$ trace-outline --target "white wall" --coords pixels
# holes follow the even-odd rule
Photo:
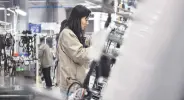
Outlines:
[[[29,22],[34,23],[42,22],[46,22],[47,20],[47,12],[45,8],[32,8],[30,9],[29,10]]]
[[[61,22],[66,19],[66,13],[64,8],[59,8],[58,11],[58,22]]]
[[[43,22],[47,22],[48,18],[49,17],[54,16],[52,15],[48,16],[47,13],[47,9],[45,8],[30,8],[29,11],[29,22],[34,23]],[[66,13],[64,8],[58,8],[55,13],[55,14],[53,15],[57,16],[53,18],[58,18],[54,20],[58,22],[59,22],[59,23],[65,19],[66,19]]]
[[[94,19],[94,32],[97,32],[101,30],[99,29],[104,29],[104,25],[107,18],[107,14],[106,13],[98,12],[93,12],[94,16],[95,14]]]

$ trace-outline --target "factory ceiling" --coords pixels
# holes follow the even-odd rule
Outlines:
[[[97,11],[110,12],[113,10],[113,7],[109,5],[104,4],[104,2],[111,2],[114,0],[28,0],[29,7],[36,6],[52,5],[59,6],[68,7],[72,7],[78,4],[80,4],[84,5],[88,7],[93,11]],[[17,5],[22,1],[20,0],[0,0],[0,7],[5,6],[5,8],[8,4],[8,7],[15,5]]]

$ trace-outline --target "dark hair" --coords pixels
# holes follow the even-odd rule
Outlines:
[[[56,35],[56,39],[55,37],[57,44],[59,39],[60,33]]]
[[[40,40],[40,42],[44,42],[45,41],[45,37],[41,37]]]
[[[66,27],[67,23],[67,19],[66,19],[61,22],[60,31],[59,33],[61,33],[64,28]]]
[[[60,32],[67,26],[70,30],[71,29],[78,38],[80,42],[80,43],[84,45],[85,43],[83,33],[81,26],[81,18],[84,17],[88,18],[90,15],[91,11],[87,8],[86,7],[81,5],[76,5],[78,6],[75,6],[72,10],[70,15],[67,21],[62,23],[64,23],[64,28],[63,27],[59,29],[62,29],[62,30],[60,30]]]
[[[62,31],[66,26],[67,24],[67,20],[66,19],[62,21],[61,24],[59,34],[56,35],[56,41],[58,44],[59,37]]]
[[[46,40],[46,45],[47,43],[49,47],[52,48],[53,42],[53,38],[52,37],[48,37]]]

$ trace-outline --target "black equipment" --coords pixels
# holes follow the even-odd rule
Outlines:
[[[21,37],[21,40],[19,42],[19,46],[22,47],[23,47],[23,52],[27,52],[29,57],[31,54],[32,56],[32,58],[37,58],[35,57],[36,53],[35,55],[36,51],[36,48],[35,50],[36,47],[35,48],[36,45],[36,35],[30,35],[32,34],[31,31],[26,31],[28,30],[22,32],[23,37],[22,35]]]
[[[9,74],[12,75],[13,75],[13,74],[15,70],[14,61],[13,62],[13,57],[12,57],[14,53],[14,46],[15,42],[14,38],[11,33],[7,33],[4,35],[0,35],[0,51],[1,49],[0,56],[0,61],[4,61],[4,70],[5,76]],[[0,63],[1,67],[2,67],[2,66]],[[9,70],[12,69],[12,71]]]
[[[68,94],[72,93],[70,89],[75,86],[77,85],[82,88],[86,89],[87,93],[88,94],[85,94],[82,100],[88,100],[92,99],[95,100],[99,100],[101,97],[101,92],[107,81],[111,71],[111,69],[115,63],[116,62],[116,58],[118,55],[118,54],[115,50],[116,48],[120,48],[120,47],[122,44],[123,39],[122,36],[124,35],[124,31],[120,31],[116,29],[112,29],[108,37],[107,38],[106,44],[103,51],[102,52],[102,56],[101,54],[100,60],[96,61],[92,61],[92,63],[90,65],[90,69],[85,79],[83,84],[79,83],[81,82],[76,81],[72,84],[71,84],[67,94],[70,95]],[[94,77],[94,83],[92,83],[92,88],[90,85],[90,78],[93,77]],[[110,48],[110,45],[111,47],[113,43],[113,48]],[[99,80],[102,79],[102,81]]]

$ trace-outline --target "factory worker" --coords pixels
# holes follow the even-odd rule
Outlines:
[[[88,67],[87,65],[89,61],[88,52],[89,48],[85,48],[84,31],[86,27],[88,24],[88,18],[91,12],[90,10],[85,7],[81,5],[78,5],[73,8],[71,13],[69,17],[65,23],[66,23],[64,28],[61,28],[61,32],[58,41],[58,46],[57,48],[59,56],[59,59],[57,71],[57,84],[58,84],[63,95],[66,96],[66,92],[69,86],[74,81],[73,79],[82,83],[83,83],[84,79],[86,76],[86,70]]]
[[[40,40],[41,43],[39,47],[39,58],[41,66],[41,67],[43,74],[44,79],[46,84],[46,88],[49,89],[51,89],[52,86],[51,73],[50,74],[52,64],[53,62],[53,58],[50,48],[48,44],[45,44],[45,40],[46,39],[42,38]]]

